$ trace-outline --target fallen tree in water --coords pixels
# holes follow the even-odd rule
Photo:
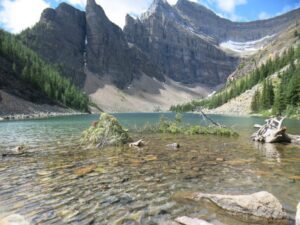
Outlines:
[[[253,141],[263,142],[268,143],[291,143],[292,140],[286,132],[287,128],[286,127],[282,127],[283,119],[284,121],[285,117],[274,117],[276,118],[271,118],[267,120],[266,119],[266,124],[262,125],[255,125],[256,128],[260,129],[251,136],[251,137]]]
[[[90,128],[83,132],[82,136],[81,141],[84,144],[94,145],[98,148],[102,148],[106,146],[110,146],[114,145],[116,146],[126,144],[131,141],[131,139],[128,133],[128,130],[124,129],[119,123],[117,119],[113,116],[105,113],[102,113],[100,117],[99,121],[94,122]]]
[[[146,144],[142,139],[136,142],[130,143],[132,140],[129,135],[128,130],[123,128],[115,117],[106,113],[102,113],[99,121],[93,122],[92,126],[83,132],[81,139],[81,143],[85,145],[94,146],[98,148],[102,148],[106,146],[115,146],[127,144],[129,143],[129,147],[140,147]],[[185,125],[182,121],[182,117],[180,114],[176,114],[175,120],[168,120],[162,116],[159,123],[142,128],[139,132],[160,133],[178,134],[197,135],[207,134],[208,135],[231,136],[237,136],[238,134],[229,128],[219,125],[214,124],[210,126],[190,125]],[[178,148],[177,144],[175,148]]]
[[[197,135],[205,135],[228,136],[238,136],[238,133],[233,130],[222,125],[216,122],[212,122],[210,118],[211,125],[207,126],[197,125],[192,125],[183,123],[181,114],[177,113],[174,120],[170,120],[163,116],[161,117],[159,122],[155,124],[145,126],[140,132],[156,133],[173,134]],[[206,118],[208,118],[207,115]]]

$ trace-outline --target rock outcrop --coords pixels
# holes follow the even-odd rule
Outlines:
[[[264,219],[273,220],[283,220],[287,219],[287,215],[278,199],[271,194],[265,191],[260,192],[249,195],[225,195],[215,194],[195,193],[185,198],[190,199],[197,201],[199,201],[203,199],[207,199],[221,208],[231,213],[236,215],[243,214],[253,216]]]

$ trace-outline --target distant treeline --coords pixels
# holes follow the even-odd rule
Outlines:
[[[286,103],[279,107],[278,93],[274,94],[274,87],[266,78],[290,64],[292,69],[288,69],[285,73],[281,74],[282,81],[278,91],[282,85],[286,85],[292,80],[299,79],[299,70],[299,66],[295,66],[295,60],[300,58],[300,44],[297,49],[291,48],[283,53],[279,58],[278,54],[274,59],[270,59],[265,63],[248,75],[235,80],[226,85],[224,88],[210,98],[202,100],[189,102],[189,103],[173,106],[169,109],[172,111],[179,112],[195,111],[198,107],[202,107],[211,109],[216,108],[226,103],[230,100],[240,95],[246,91],[252,89],[256,85],[264,81],[264,87],[262,93],[256,93],[256,99],[260,99],[259,101],[253,100],[253,110],[257,112],[274,106],[273,113],[279,113],[289,105],[289,100],[294,98],[292,105],[296,105],[299,104],[299,98],[297,103],[294,102],[298,99],[295,96],[299,95],[300,89],[295,86],[290,85],[289,87],[285,87],[285,90],[290,89],[289,99],[285,99]],[[290,96],[294,93],[293,97]]]
[[[45,62],[33,51],[20,42],[15,36],[4,31],[0,29],[0,55],[12,62],[12,71],[21,79],[25,81],[31,85],[38,90],[45,94],[51,99],[57,102],[59,102],[69,107],[83,111],[87,111],[89,101],[87,95],[82,92],[73,85],[67,78],[63,77],[60,73],[54,66],[50,65]]]

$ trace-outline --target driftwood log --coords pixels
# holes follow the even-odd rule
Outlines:
[[[145,142],[141,139],[137,141],[132,143],[129,143],[129,147],[143,147],[145,144]]]
[[[286,127],[282,127],[283,119],[284,121],[285,117],[274,117],[276,118],[271,118],[266,120],[266,124],[262,125],[255,125],[256,128],[260,129],[251,136],[251,137],[253,141],[263,142],[268,143],[291,143],[291,139],[292,140],[286,132],[287,128]]]

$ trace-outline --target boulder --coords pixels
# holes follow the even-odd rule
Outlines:
[[[278,199],[271,194],[265,191],[260,192],[248,195],[228,195],[212,194],[198,193],[194,193],[185,197],[193,200],[199,201],[203,199],[207,199],[221,208],[235,215],[244,214],[266,219],[277,220],[283,220],[287,219],[287,215]]]
[[[296,219],[296,225],[300,225],[300,202],[299,202],[297,207],[297,211],[295,221]]]
[[[200,219],[187,217],[185,216],[177,218],[176,217],[175,221],[183,225],[212,225],[212,224]]]
[[[22,216],[17,214],[13,214],[13,215],[8,216],[4,218],[1,220],[0,221],[0,225],[30,225],[30,223]]]

